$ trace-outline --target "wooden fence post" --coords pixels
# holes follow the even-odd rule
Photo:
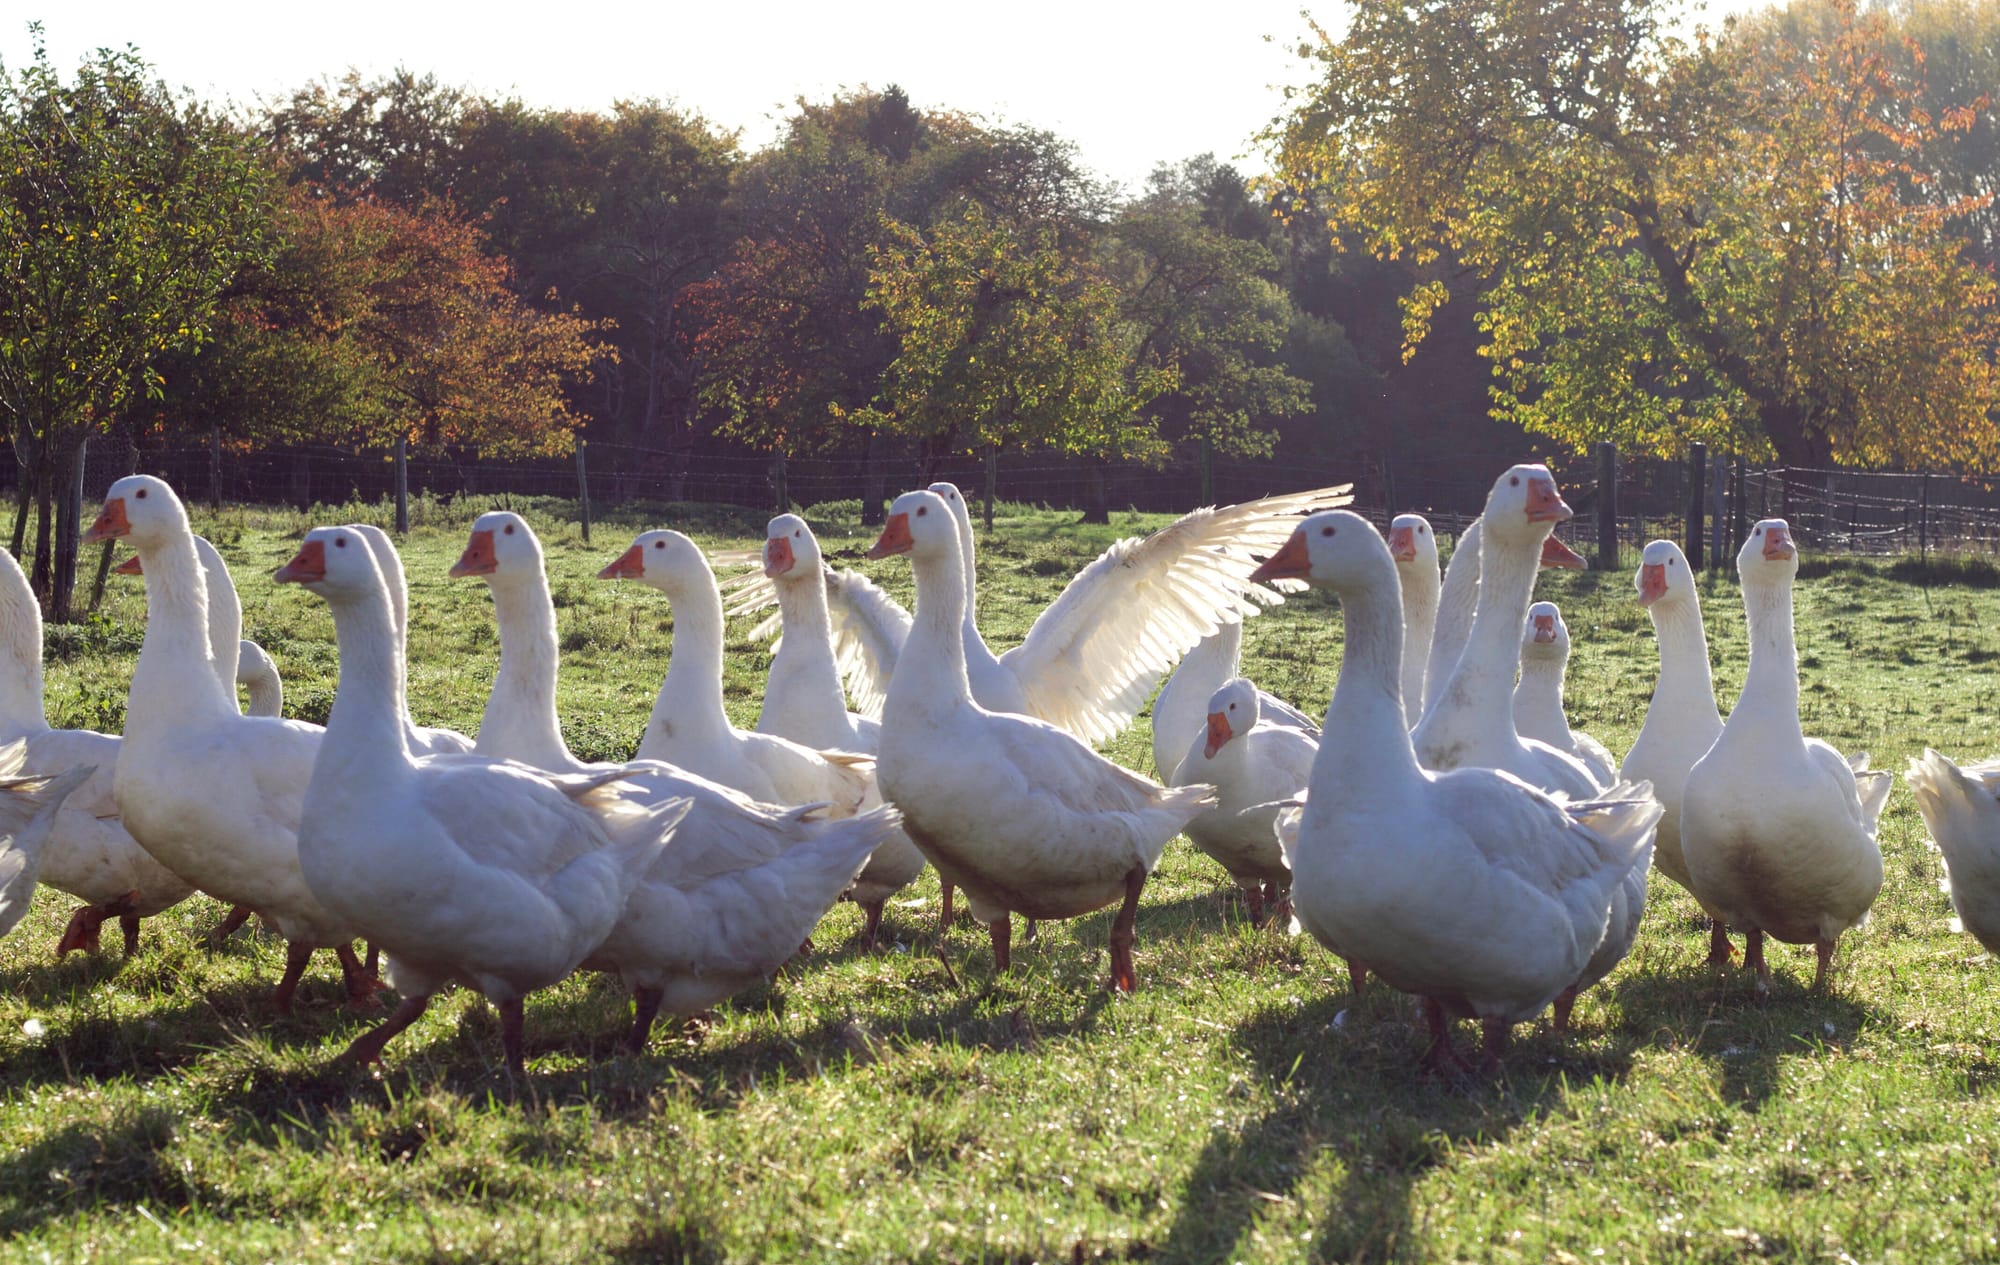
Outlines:
[[[985,457],[984,468],[984,504],[983,513],[985,530],[989,532],[993,531],[994,510],[997,488],[997,445],[989,447]]]
[[[209,500],[212,512],[219,512],[222,498],[221,454],[220,431],[219,427],[211,427],[210,444],[210,490]]]
[[[408,500],[407,435],[399,434],[397,438],[394,459],[394,488],[396,512],[395,529],[398,535],[407,535],[409,528]]]
[[[1927,472],[1921,476],[1919,518],[1918,527],[1920,554],[1920,559],[1926,562],[1929,536],[1931,475]]]
[[[586,442],[579,437],[576,447],[576,461],[578,485],[578,500],[580,513],[582,537],[585,544],[590,543],[591,525],[591,509],[587,476],[586,459]]]
[[[1706,445],[1698,441],[1690,444],[1688,494],[1684,531],[1685,549],[1691,571],[1698,572],[1705,569],[1703,505],[1706,489]]]
[[[1732,510],[1732,529],[1730,535],[1729,551],[1732,556],[1740,550],[1748,532],[1747,505],[1745,501],[1746,484],[1745,461],[1739,454],[1733,459],[1732,492],[1731,498]]]
[[[1617,495],[1617,451],[1615,445],[1607,440],[1597,444],[1598,476],[1597,510],[1598,514],[1598,544],[1595,565],[1598,570],[1617,570],[1618,564]]]

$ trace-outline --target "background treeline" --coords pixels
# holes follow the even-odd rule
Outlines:
[[[1316,80],[1264,134],[1279,177],[1257,181],[1212,155],[1168,156],[1138,191],[1108,187],[1061,137],[912,101],[895,86],[799,104],[776,142],[755,152],[692,109],[636,97],[605,113],[547,110],[451,87],[419,72],[322,80],[254,111],[171,93],[131,49],[59,69],[44,54],[0,76],[0,389],[21,474],[15,539],[56,616],[67,614],[84,444],[114,426],[137,440],[255,446],[307,442],[489,455],[565,452],[575,436],[645,447],[661,462],[720,451],[935,459],[1031,445],[1094,464],[1270,455],[1306,463],[1486,468],[1533,448],[1576,448],[1601,437],[1666,454],[1699,437],[1720,451],[1801,462],[1992,464],[1996,141],[1988,97],[2000,81],[2000,4],[1928,0],[1862,14],[1836,0],[1801,0],[1695,39],[1649,0],[1365,2],[1345,34],[1307,40]]]

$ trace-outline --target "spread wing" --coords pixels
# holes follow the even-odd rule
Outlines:
[[[1035,622],[1023,643],[1000,657],[1021,681],[1031,712],[1093,743],[1106,740],[1126,726],[1148,700],[1162,675],[1190,648],[1226,620],[1246,616],[1281,600],[1279,588],[1297,589],[1297,582],[1252,583],[1248,578],[1260,558],[1281,548],[1303,514],[1349,504],[1351,484],[1224,507],[1195,510],[1145,538],[1118,541],[1075,578]]]

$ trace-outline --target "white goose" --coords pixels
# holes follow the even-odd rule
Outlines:
[[[1920,758],[1912,758],[1905,776],[1926,826],[1943,857],[1947,875],[1944,883],[1961,928],[1974,936],[1988,950],[2000,954],[2000,760],[1989,759],[1961,766],[1928,747]]]
[[[1239,676],[1243,621],[1235,618],[1191,648],[1170,675],[1152,704],[1153,748],[1156,771],[1163,782],[1170,785],[1206,778],[1177,779],[1174,773],[1189,750],[1185,738],[1200,728],[1215,691]],[[1261,722],[1296,729],[1316,738],[1318,724],[1290,704],[1260,689],[1257,693]]]
[[[41,867],[64,799],[93,775],[95,766],[79,766],[54,775],[21,775],[26,753],[26,741],[18,738],[0,749],[0,809],[0,938],[9,933],[30,908]]]
[[[626,766],[625,779],[654,798],[689,797],[694,805],[669,848],[631,896],[625,916],[586,965],[618,972],[636,997],[631,1046],[643,1050],[657,1013],[694,1014],[772,974],[796,953],[801,942],[896,826],[894,811],[867,812],[851,818],[821,820],[809,810],[777,808],[662,762],[641,761]],[[478,753],[562,773],[596,773],[618,766],[587,764],[571,755],[557,721],[558,638],[541,546],[526,521],[509,511],[493,511],[476,520],[464,552],[451,575],[483,577],[493,598],[502,656],[479,734]]]
[[[1572,646],[1567,626],[1555,602],[1541,601],[1530,606],[1520,645],[1521,674],[1512,696],[1516,728],[1523,738],[1544,742],[1580,760],[1598,785],[1609,785],[1615,778],[1617,763],[1599,740],[1570,726],[1564,708],[1566,669]]]
[[[209,597],[206,622],[213,670],[233,699],[238,685],[246,683],[239,669],[241,648],[249,643],[241,640],[242,618],[240,600],[225,561],[210,541],[196,533],[192,539]],[[132,554],[111,570],[116,575],[143,576],[143,563],[138,554]]]
[[[1543,549],[1556,523],[1573,516],[1545,465],[1515,465],[1496,479],[1481,519],[1478,595],[1474,618],[1463,651],[1444,688],[1412,733],[1417,754],[1426,767],[1440,771],[1471,766],[1501,769],[1549,791],[1586,798],[1601,789],[1576,758],[1545,743],[1522,739],[1515,726],[1512,697],[1523,627]]]
[[[280,717],[283,711],[283,684],[279,670],[269,654],[255,641],[244,639],[239,642],[238,664],[235,675],[236,683],[244,688],[248,695],[245,713],[253,716]]]
[[[932,491],[915,491],[898,498],[870,557],[910,553],[917,586],[917,618],[892,679],[884,712],[879,772],[883,793],[903,811],[905,829],[944,878],[965,889],[975,918],[990,925],[997,970],[1008,968],[1012,912],[1036,919],[1073,918],[1124,898],[1111,932],[1112,985],[1127,992],[1136,985],[1130,948],[1140,892],[1170,838],[1215,800],[1208,786],[1166,789],[1105,759],[1067,731],[1028,716],[990,712],[974,701],[966,672],[963,627],[965,584],[958,526],[947,503]]]
[[[1245,678],[1228,681],[1210,696],[1205,724],[1177,763],[1172,785],[1205,784],[1214,786],[1219,802],[1186,825],[1188,838],[1225,868],[1245,893],[1253,925],[1262,926],[1268,911],[1288,920],[1284,894],[1292,881],[1274,829],[1280,809],[1304,792],[1318,748],[1317,735],[1261,719],[1260,691]]]
[[[1405,623],[1402,675],[1402,690],[1409,727],[1414,728],[1422,716],[1425,697],[1425,679],[1437,621],[1441,590],[1439,558],[1435,537],[1428,520],[1418,513],[1399,514],[1392,522],[1387,540],[1398,569]],[[1471,600],[1467,597],[1465,623],[1469,628]],[[1476,576],[1476,563],[1468,560],[1469,574]]]
[[[300,872],[296,832],[322,729],[297,722],[240,714],[233,690],[215,674],[207,624],[207,590],[184,508],[166,482],[136,474],[114,482],[84,543],[126,537],[141,557],[148,599],[148,623],[129,694],[126,724],[112,787],[125,828],[160,862],[211,896],[259,911],[288,942],[287,967],[272,1000],[286,1013],[313,949],[332,946],[340,958],[351,1002],[363,1006],[372,1000],[373,984],[352,949],[356,928],[316,900]]]
[[[1510,1025],[1530,1019],[1577,983],[1603,940],[1612,904],[1631,871],[1647,867],[1658,806],[1644,785],[1619,785],[1595,801],[1566,804],[1502,772],[1475,766],[1437,774],[1419,765],[1407,728],[1400,692],[1403,627],[1399,582],[1387,544],[1367,521],[1344,510],[1310,516],[1257,576],[1304,578],[1338,593],[1347,625],[1346,649],[1290,857],[1295,920],[1335,952],[1364,961],[1394,988],[1421,996],[1433,1039],[1423,1061],[1432,1070],[1458,1064],[1445,1016],[1476,1017],[1485,1024],[1485,1062],[1496,1064]]]
[[[784,513],[768,523],[763,570],[777,592],[784,636],[775,648],[757,730],[814,748],[859,751],[873,756],[879,748],[880,721],[847,710],[834,648],[823,559],[815,536],[801,517]],[[905,834],[898,830],[876,848],[848,896],[863,909],[865,943],[875,946],[886,901],[920,875],[925,859]],[[879,801],[879,793],[863,804]]]
[[[52,730],[46,719],[43,694],[43,642],[40,606],[13,557],[0,551],[0,742],[25,742],[18,776],[50,776],[87,764],[96,771],[62,803],[40,855],[37,881],[85,901],[74,913],[57,946],[58,957],[76,949],[96,951],[103,922],[118,918],[127,954],[137,950],[140,921],[189,897],[194,888],[144,849],[121,824],[111,788],[122,740],[91,730]]]
[[[499,1007],[507,1065],[523,1073],[523,997],[566,977],[613,931],[634,889],[665,848],[689,804],[684,798],[642,803],[635,789],[617,782],[623,770],[580,776],[539,772],[517,762],[463,756],[415,759],[409,750],[404,674],[387,583],[364,538],[350,527],[319,527],[308,533],[298,554],[273,578],[300,583],[328,600],[340,647],[340,677],[332,713],[313,768],[298,837],[298,859],[315,895],[382,947],[403,1004],[385,1023],[351,1043],[343,1058],[376,1061],[387,1042],[421,1015],[435,992],[453,981],[484,994]]]
[[[599,571],[599,579],[635,579],[666,594],[673,608],[674,634],[669,666],[638,749],[638,758],[662,760],[772,804],[831,803],[842,816],[856,812],[872,786],[873,759],[856,753],[813,749],[774,735],[736,729],[723,708],[723,604],[711,569],[699,546],[684,534],[669,530],[643,532],[623,554]]]
[[[362,538],[373,556],[388,586],[394,628],[401,659],[407,669],[408,596],[406,575],[396,548],[385,530],[370,524],[349,524],[350,529]],[[404,699],[406,739],[413,755],[465,754],[474,750],[475,744],[472,738],[450,729],[417,725],[407,712],[407,690],[398,695]]]
[[[1817,953],[1815,988],[1825,983],[1841,932],[1863,923],[1884,879],[1876,829],[1891,786],[1888,772],[1868,772],[1866,754],[1848,758],[1823,741],[1803,737],[1798,710],[1799,686],[1791,593],[1799,562],[1788,525],[1782,518],[1759,521],[1737,558],[1749,630],[1750,658],[1742,693],[1716,741],[1687,775],[1681,808],[1681,845],[1693,892],[1703,905],[1746,936],[1745,965],[1756,972],[1760,989],[1769,986],[1763,941],[1766,934],[1788,943],[1814,943]]]
[[[1671,540],[1659,539],[1646,544],[1635,580],[1638,601],[1648,612],[1656,633],[1660,663],[1659,675],[1641,730],[1620,766],[1620,779],[1651,781],[1664,810],[1656,836],[1654,868],[1677,884],[1692,891],[1681,845],[1681,800],[1689,769],[1712,747],[1724,725],[1716,703],[1698,589],[1681,549]],[[1709,909],[1712,918],[1710,964],[1727,964],[1732,952],[1725,923]]]
[[[1476,518],[1459,536],[1444,572],[1424,676],[1424,715],[1432,708],[1450,680],[1468,640],[1481,589],[1481,566],[1483,521]],[[1551,533],[1542,542],[1539,566],[1585,570],[1587,562]]]
[[[946,501],[960,526],[968,592],[964,630],[969,679],[976,701],[990,710],[1034,715],[1097,744],[1128,726],[1155,691],[1156,684],[1186,650],[1224,625],[1281,600],[1280,592],[1244,580],[1257,555],[1277,547],[1297,513],[1349,503],[1349,485],[1279,496],[1221,509],[1199,508],[1147,537],[1119,540],[1073,578],[1058,599],[1039,615],[1022,643],[995,658],[972,622],[974,570],[970,518],[962,495],[948,482],[930,488]],[[837,647],[853,635],[866,637],[865,647],[842,651],[842,663],[863,670],[893,669],[893,635],[873,611],[838,612],[844,592],[829,589],[837,612]],[[768,592],[754,582],[740,585],[731,613],[745,613],[769,601]],[[863,708],[886,687],[886,677],[863,681],[850,674],[847,685]],[[1196,706],[1207,696],[1197,688]],[[879,599],[879,590],[859,595]]]

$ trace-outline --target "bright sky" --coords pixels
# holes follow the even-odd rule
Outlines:
[[[402,66],[492,96],[516,95],[531,105],[601,111],[620,98],[659,97],[738,130],[752,150],[771,140],[794,98],[825,99],[841,87],[901,85],[919,108],[951,108],[983,115],[989,122],[1033,125],[1075,142],[1086,166],[1135,188],[1155,164],[1213,151],[1226,161],[1248,153],[1252,134],[1283,107],[1280,87],[1304,78],[1293,48],[1309,34],[1298,0],[1231,0],[1198,9],[1129,0],[1028,0],[976,5],[925,0],[875,0],[861,5],[793,0],[664,0],[486,6],[369,0],[324,5],[152,0],[31,0],[0,29],[0,60],[15,68],[32,57],[26,25],[39,6],[52,61],[66,73],[92,48],[134,44],[167,84],[250,105],[353,67],[370,77]],[[1252,155],[1238,164],[1250,171],[1262,165]]]

